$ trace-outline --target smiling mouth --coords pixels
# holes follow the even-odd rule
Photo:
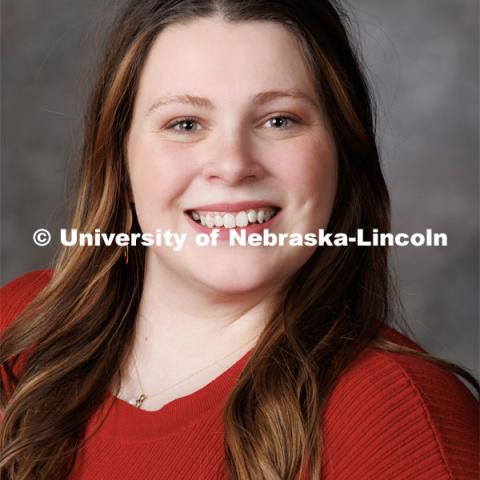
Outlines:
[[[236,212],[199,211],[193,210],[187,210],[186,213],[188,215],[198,224],[208,228],[231,228],[246,227],[252,224],[261,224],[266,222],[274,217],[279,213],[281,209],[277,207],[263,207],[261,208],[244,210]]]

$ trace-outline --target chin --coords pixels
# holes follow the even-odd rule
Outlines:
[[[256,291],[267,290],[271,287],[278,284],[278,279],[274,280],[274,276],[268,276],[264,272],[242,272],[242,275],[237,272],[232,272],[225,274],[225,272],[217,272],[211,271],[208,276],[203,275],[196,278],[199,282],[211,290],[219,293],[235,295],[248,294]]]

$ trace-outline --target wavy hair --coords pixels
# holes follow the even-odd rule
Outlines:
[[[329,118],[338,154],[338,185],[328,231],[355,234],[357,229],[390,231],[389,196],[380,165],[376,142],[373,104],[360,61],[349,35],[350,21],[338,2],[325,0],[133,0],[125,6],[111,30],[85,117],[85,132],[70,215],[70,227],[82,232],[124,232],[127,224],[129,183],[124,147],[143,63],[154,40],[167,25],[202,17],[219,16],[230,22],[269,21],[280,23],[297,37],[314,78],[317,94]],[[226,463],[231,480],[290,479],[307,472],[315,480],[321,476],[322,416],[327,399],[345,368],[369,345],[382,350],[420,356],[460,375],[478,389],[478,381],[466,370],[454,364],[381,338],[380,327],[395,318],[396,303],[387,260],[387,247],[363,248],[347,246],[334,248],[318,248],[302,268],[293,275],[257,343],[253,353],[229,397],[224,414],[224,439]],[[123,261],[121,248],[102,246],[94,249],[76,246],[61,248],[56,257],[51,281],[1,337],[0,360],[8,380],[0,398],[4,417],[0,431],[0,471],[2,479],[60,480],[66,478],[73,468],[78,450],[86,444],[86,424],[105,400],[108,386],[120,380],[120,366],[131,351],[135,328],[135,319],[143,285],[145,247],[137,246],[130,252],[128,265]],[[20,379],[13,373],[16,364],[23,353],[28,352]],[[134,211],[132,231],[141,231]]]

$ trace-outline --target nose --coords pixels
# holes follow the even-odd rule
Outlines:
[[[241,134],[234,134],[218,139],[218,144],[210,150],[210,156],[203,168],[203,174],[208,180],[226,184],[233,185],[254,180],[260,178],[263,174],[264,170],[259,161],[253,157],[249,143]]]

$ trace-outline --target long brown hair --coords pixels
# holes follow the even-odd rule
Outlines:
[[[375,139],[374,113],[368,87],[347,32],[348,20],[341,6],[332,1],[298,0],[130,0],[112,29],[87,112],[83,147],[69,226],[81,232],[123,232],[127,221],[129,181],[125,162],[124,145],[142,66],[154,39],[167,26],[178,21],[219,15],[231,22],[258,20],[278,22],[290,30],[301,42],[306,59],[315,77],[317,92],[330,121],[338,153],[338,187],[328,231],[355,234],[357,229],[390,231],[389,196],[381,169]],[[308,471],[312,478],[320,478],[322,437],[321,420],[324,406],[341,373],[368,344],[384,350],[420,356],[449,369],[466,379],[478,390],[478,383],[468,371],[454,364],[382,339],[379,333],[382,326],[393,319],[393,292],[387,261],[387,247],[363,248],[349,247],[319,248],[291,280],[228,400],[224,414],[226,458],[230,479],[291,479]],[[145,250],[141,245],[130,250],[128,265],[123,261],[120,247],[95,247],[63,247],[55,260],[54,273],[48,285],[2,336],[0,361],[8,376],[9,388],[2,389],[1,400],[4,416],[0,432],[0,478],[51,480],[66,478],[74,465],[77,450],[85,444],[85,425],[105,400],[108,387],[118,377],[123,360],[130,354],[143,281]],[[20,379],[12,371],[21,353],[30,352]],[[141,231],[135,214],[132,231]]]

